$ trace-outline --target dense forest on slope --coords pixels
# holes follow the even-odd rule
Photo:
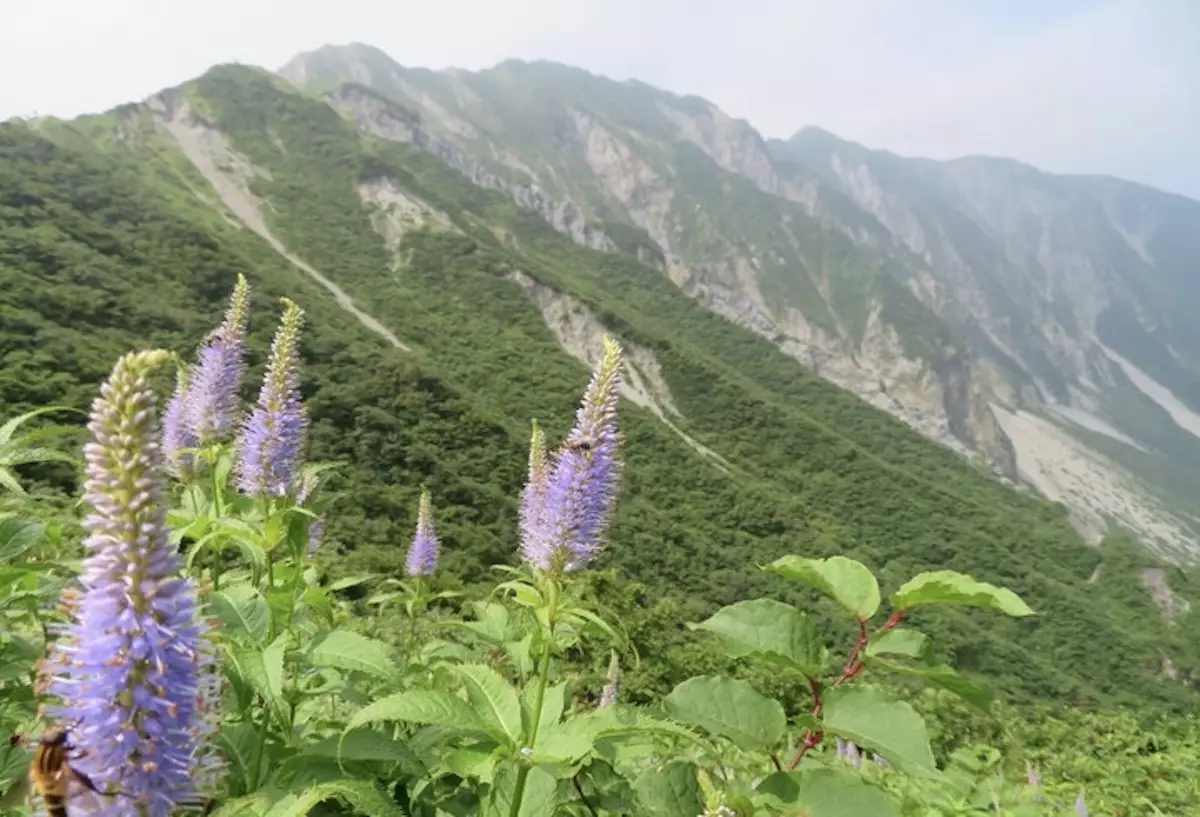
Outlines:
[[[721,666],[677,621],[701,619],[721,605],[763,592],[796,601],[830,619],[828,630],[844,636],[821,601],[768,579],[755,568],[785,553],[848,553],[880,573],[885,592],[918,570],[949,567],[1012,588],[1040,613],[1033,620],[1009,621],[957,611],[915,615],[962,671],[987,673],[1010,697],[1080,704],[1194,705],[1190,685],[1161,676],[1164,654],[1186,680],[1200,659],[1194,614],[1168,625],[1140,581],[1147,559],[1125,540],[1090,549],[1069,526],[1062,509],[1002,485],[892,418],[801,368],[766,341],[703,310],[657,272],[624,254],[585,251],[497,193],[483,191],[427,153],[361,136],[328,106],[256,70],[221,66],[185,89],[194,108],[226,134],[234,148],[267,173],[251,180],[274,234],[413,348],[409,353],[389,345],[343,311],[327,291],[193,192],[217,199],[142,107],[77,122],[0,125],[0,415],[51,402],[84,407],[115,358],[129,347],[157,344],[185,352],[215,323],[237,272],[251,279],[258,314],[287,294],[307,310],[304,387],[314,422],[313,457],[341,462],[330,535],[349,555],[338,567],[398,571],[421,483],[433,491],[450,572],[466,584],[484,579],[484,565],[512,558],[530,418],[539,417],[553,440],[563,433],[588,370],[559,347],[536,306],[506,273],[519,271],[587,305],[610,331],[655,353],[680,415],[675,424],[732,464],[718,469],[650,413],[625,400],[621,408],[629,466],[599,593],[621,614],[645,660],[628,678],[635,694],[661,692],[698,667]],[[384,178],[451,217],[459,231],[424,228],[406,234],[396,266],[356,190],[361,183]],[[1169,582],[1184,598],[1200,598],[1200,584],[1182,570],[1168,569]],[[252,326],[254,363],[261,367],[271,326]],[[48,486],[64,487],[61,472],[38,472]]]

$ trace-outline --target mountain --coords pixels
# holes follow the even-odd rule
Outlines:
[[[1016,487],[927,436],[963,439],[1011,460],[985,400],[982,358],[901,277],[916,254],[888,251],[893,233],[833,182],[791,167],[750,129],[697,100],[674,97],[640,84],[616,84],[564,66],[509,63],[479,74],[402,70],[377,52],[355,47],[301,58],[280,73],[225,64],[184,85],[94,116],[0,124],[0,414],[49,403],[85,407],[119,353],[151,343],[186,352],[217,322],[237,272],[252,282],[256,316],[274,311],[285,294],[306,309],[303,387],[312,418],[313,457],[338,461],[338,501],[327,530],[336,571],[399,570],[422,483],[433,491],[448,571],[466,584],[489,579],[488,564],[512,559],[531,417],[555,440],[564,432],[606,330],[623,341],[630,365],[621,412],[628,464],[611,546],[594,588],[620,615],[645,662],[628,674],[631,695],[660,693],[694,670],[734,671],[701,649],[680,622],[700,620],[721,605],[766,592],[805,605],[842,636],[847,625],[810,596],[785,587],[756,568],[784,553],[849,553],[879,571],[887,593],[915,571],[947,567],[1013,588],[1040,613],[1028,621],[937,609],[913,618],[945,647],[943,658],[1018,700],[1193,708],[1200,628],[1188,601],[1200,597],[1200,578],[1111,534],[1094,548],[1072,528],[1066,509]],[[72,487],[69,472],[30,471],[43,492]],[[883,411],[830,381],[868,384],[873,377]],[[253,325],[254,368],[262,367],[272,325]]]
[[[1200,350],[1184,316],[1200,259],[1200,204],[1113,179],[1053,176],[1009,160],[977,158],[938,163],[869,150],[817,129],[805,129],[788,141],[765,140],[746,122],[729,117],[703,99],[675,95],[638,82],[618,83],[566,65],[510,60],[482,72],[407,69],[372,47],[353,45],[301,54],[278,72],[297,86],[319,95],[367,134],[422,147],[481,185],[504,193],[585,247],[637,256],[713,312],[749,328],[810,369],[909,423],[924,434],[1069,507],[1073,523],[1093,543],[1111,529],[1132,531],[1149,548],[1170,559],[1192,563],[1200,549],[1197,496],[1200,483]]]

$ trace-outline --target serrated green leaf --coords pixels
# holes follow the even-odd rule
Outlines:
[[[746,682],[722,677],[703,676],[690,679],[677,686],[665,699],[668,713],[676,720],[705,729],[709,733],[730,739],[744,750],[766,749],[776,744],[783,738],[786,728],[786,716],[779,702],[763,695]]]
[[[241,598],[236,598],[228,592],[216,591],[209,594],[208,600],[218,618],[229,633],[235,636],[245,633],[255,645],[262,646],[269,637],[271,618],[270,611],[265,601],[255,589],[249,588],[250,593]]]
[[[258,694],[263,698],[281,729],[285,732],[290,731],[290,710],[283,696],[284,663],[286,635],[282,634],[264,649],[241,649],[236,652],[238,665],[242,675]]]
[[[517,814],[521,817],[551,817],[555,814],[557,782],[553,775],[540,767],[535,766],[529,769],[520,806]],[[481,817],[511,817],[517,777],[520,768],[515,764],[510,762],[501,766],[492,783]]]
[[[898,810],[884,791],[866,783],[858,776],[829,769],[811,769],[792,773],[777,772],[765,779],[758,787],[758,792],[766,797],[769,804],[781,809],[788,814],[809,814],[824,817],[899,817]]]
[[[798,669],[810,678],[819,675],[826,656],[826,649],[815,626],[807,616],[792,606],[770,599],[758,599],[737,603],[723,608],[705,621],[689,627],[708,631],[717,635],[730,655],[734,657],[755,656],[774,663]]]
[[[15,518],[0,520],[0,563],[9,563],[36,545],[46,531],[43,524]]]
[[[305,753],[321,756],[340,758],[345,761],[372,761],[401,762],[409,765],[424,766],[405,742],[397,740],[381,731],[365,727],[360,727],[347,732],[340,738],[332,737],[306,747]]]
[[[588,725],[580,722],[579,717],[560,723],[553,723],[544,728],[539,728],[539,738],[534,748],[532,762],[538,763],[569,764],[582,758],[594,748]]]
[[[876,666],[887,670],[922,678],[955,694],[985,712],[990,711],[992,700],[991,693],[985,688],[964,677],[947,665],[913,667],[873,656],[869,662],[872,666]]]
[[[833,687],[825,693],[822,719],[826,732],[851,740],[860,746],[873,749],[898,768],[911,774],[936,774],[936,765],[931,749],[925,722],[912,706],[875,687],[863,685]]]
[[[487,726],[466,700],[450,693],[432,690],[410,690],[391,695],[367,706],[357,712],[350,718],[345,731],[378,721],[396,721],[440,726],[487,733]]]
[[[222,755],[241,778],[243,790],[252,790],[258,787],[258,781],[252,780],[253,772],[253,761],[259,742],[259,735],[253,725],[247,723],[225,724],[215,734]]]
[[[485,665],[476,664],[452,667],[452,671],[463,680],[469,701],[490,733],[514,746],[521,745],[523,729],[520,701],[516,690],[493,669]]]
[[[272,800],[265,791],[257,791],[248,795],[225,802],[211,813],[210,817],[262,817],[271,806]]]
[[[899,655],[925,661],[929,653],[930,645],[929,637],[920,631],[904,628],[897,628],[884,631],[871,639],[865,651],[866,655]]]
[[[921,573],[905,584],[890,597],[891,606],[897,610],[932,604],[954,604],[994,609],[1014,617],[1034,616],[1034,611],[1011,590],[976,580],[964,574],[948,570]]]
[[[404,817],[404,811],[372,783],[359,780],[341,780],[325,782],[309,788],[299,794],[289,794],[277,802],[266,812],[265,817],[303,817],[318,803],[335,798],[344,800],[360,812],[375,817]]]
[[[360,672],[382,678],[389,678],[395,676],[396,668],[390,647],[382,642],[345,630],[321,631],[313,637],[306,655],[307,662],[315,667],[329,667]]]
[[[672,761],[661,769],[650,769],[641,774],[633,784],[634,791],[646,814],[652,814],[658,817],[694,817],[706,811],[695,765],[685,761]]]
[[[881,601],[880,591],[876,578],[866,566],[855,560],[842,556],[835,556],[825,559],[813,559],[789,555],[775,561],[764,569],[789,579],[815,587],[839,603],[842,607],[862,619],[869,619],[877,612]]]

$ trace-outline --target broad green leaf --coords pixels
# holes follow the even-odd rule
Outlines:
[[[789,579],[815,587],[839,603],[842,607],[862,619],[869,619],[877,612],[882,599],[876,578],[866,566],[855,560],[842,556],[835,556],[825,559],[813,559],[789,555],[775,561],[764,569]]]
[[[986,712],[990,710],[992,699],[991,693],[985,688],[964,677],[947,665],[911,667],[881,658],[870,658],[870,664],[890,671],[920,677],[957,695],[978,708]]]
[[[584,757],[594,747],[588,724],[582,722],[582,718],[573,718],[566,721],[539,728],[539,738],[534,748],[532,762],[562,764],[572,763]]]
[[[419,767],[423,765],[404,741],[396,740],[383,732],[364,727],[351,730],[340,738],[332,737],[306,747],[304,751],[310,754],[332,757],[338,757],[346,761],[376,761],[399,762]]]
[[[826,732],[846,738],[861,746],[873,749],[898,768],[911,774],[936,774],[936,765],[932,752],[925,723],[919,714],[908,704],[875,687],[863,685],[833,687],[825,693],[822,719]]]
[[[282,634],[263,650],[253,649],[237,651],[237,663],[241,670],[243,676],[264,700],[281,728],[285,733],[290,731],[290,709],[283,697],[284,665],[286,634]]]
[[[328,667],[361,672],[381,678],[390,678],[396,674],[396,666],[391,654],[391,648],[382,642],[346,630],[334,630],[317,633],[312,639],[306,656],[309,663],[316,667]]]
[[[241,779],[243,791],[257,788],[258,781],[252,780],[253,772],[253,759],[260,741],[257,729],[250,723],[240,723],[236,724],[225,724],[214,734],[222,755],[232,769],[236,771]],[[260,769],[260,774],[268,770]]]
[[[673,760],[661,769],[649,769],[638,777],[633,786],[635,792],[646,813],[661,817],[695,817],[706,811],[694,763]]]
[[[779,702],[763,695],[746,682],[722,677],[702,676],[690,679],[677,686],[665,699],[668,713],[676,720],[702,728],[712,734],[728,738],[745,750],[766,749],[783,739],[786,728],[786,716]]]
[[[905,628],[896,628],[884,631],[879,635],[871,639],[865,651],[867,656],[878,655],[899,655],[925,661],[928,656],[930,647],[930,640],[925,634],[919,631]]]
[[[270,611],[264,599],[255,589],[249,587],[250,593],[241,598],[235,599],[231,592],[217,591],[209,594],[208,600],[218,618],[231,635],[245,633],[255,644],[260,646],[265,643],[269,636],[271,620]]]
[[[335,592],[367,582],[379,577],[380,574],[372,573],[368,573],[342,578],[335,581],[329,586],[330,590]]]
[[[528,773],[519,809],[516,813],[521,817],[551,817],[555,814],[557,781],[554,776],[544,769],[534,766]],[[510,762],[501,766],[492,783],[481,817],[511,817],[519,766]]]
[[[411,690],[391,695],[367,706],[357,712],[350,718],[345,732],[375,721],[395,721],[425,724],[456,728],[472,731],[488,732],[487,726],[464,699],[446,692],[431,690]]]
[[[811,769],[792,773],[778,772],[769,776],[758,786],[758,792],[787,814],[802,814],[823,817],[899,817],[899,813],[889,797],[883,790],[865,783],[859,776],[828,769]]]
[[[546,688],[539,720],[539,734],[558,722],[567,704],[568,685],[565,681]],[[527,727],[531,726],[537,688],[537,683],[528,683],[520,693],[521,703]],[[531,736],[529,745],[537,746],[537,736]]]
[[[909,609],[920,605],[943,604],[956,604],[994,609],[1014,617],[1034,616],[1034,611],[1011,590],[980,581],[955,571],[943,570],[919,574],[905,584],[890,597],[891,606],[896,610]]]
[[[490,741],[486,743],[465,746],[457,745],[454,749],[443,756],[443,762],[446,768],[460,777],[467,778],[476,778],[485,783],[490,783],[493,778],[493,773],[494,754],[497,744]]]
[[[733,657],[756,656],[780,665],[797,668],[810,678],[819,675],[825,659],[826,651],[816,627],[807,616],[791,606],[772,599],[758,599],[737,603],[723,608],[705,621],[689,627],[714,632],[723,643],[727,652]]]
[[[513,746],[521,745],[523,729],[520,703],[517,692],[507,681],[494,670],[485,665],[474,664],[451,668],[463,681],[471,705],[494,736],[508,741]]]
[[[212,813],[209,817],[262,817],[272,805],[272,801],[267,792],[260,790],[248,795],[225,802]]]
[[[45,531],[45,526],[39,523],[13,518],[0,520],[0,563],[10,563],[18,557],[36,545]]]
[[[377,817],[405,817],[403,810],[388,796],[373,784],[363,780],[342,780],[327,782],[311,787],[299,794],[289,794],[274,804],[264,817],[303,817],[318,803],[335,798],[347,801],[357,812]]]

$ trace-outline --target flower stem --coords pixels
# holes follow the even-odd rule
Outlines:
[[[218,520],[224,516],[224,505],[222,491],[217,475],[216,466],[210,467],[215,515]],[[221,556],[221,547],[213,547],[212,566],[213,591],[220,590]],[[218,539],[217,545],[221,544]]]
[[[555,624],[559,595],[559,590],[556,578],[550,578],[547,583],[548,596],[543,648],[540,663],[538,682],[532,716],[532,720],[527,747],[533,751],[538,734],[545,693],[548,681]],[[519,817],[525,785],[532,766],[527,763],[519,768],[509,817]]]

